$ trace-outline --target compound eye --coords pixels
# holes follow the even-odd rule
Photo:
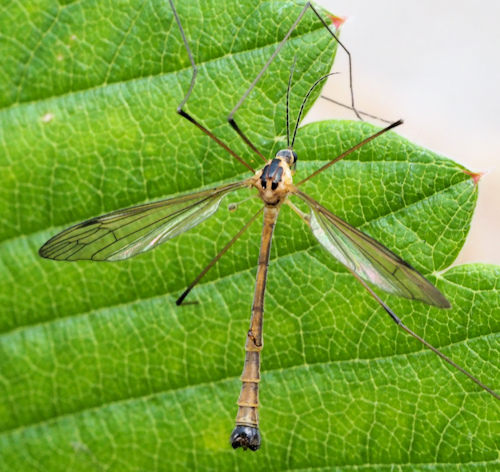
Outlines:
[[[297,159],[297,155],[296,154],[293,150],[287,149],[283,149],[279,151],[278,151],[276,155],[276,157],[284,158],[289,165],[291,166],[295,163]]]
[[[286,150],[279,150],[276,155],[276,157],[284,157],[284,158],[288,157],[289,154],[287,153],[290,151]]]

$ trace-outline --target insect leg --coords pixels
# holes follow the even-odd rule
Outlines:
[[[333,103],[338,106],[343,108],[347,108],[348,110],[352,110],[353,108],[351,106],[333,99],[334,98],[327,97],[326,95],[322,95],[319,97],[328,102],[329,102]],[[391,120],[387,120],[379,116],[373,115],[370,113],[366,113],[365,111],[357,110],[357,111],[360,115],[365,116],[368,118],[373,118],[374,120],[381,121],[384,123],[392,123],[392,121]]]
[[[191,94],[194,87],[198,70],[195,63],[194,59],[178,15],[174,5],[173,0],[169,0],[174,16],[178,26],[186,49],[191,63],[193,72],[189,89],[181,102],[177,108],[177,113],[185,118],[196,126],[235,158],[248,169],[254,173],[256,172],[249,164],[221,140],[218,138],[198,121],[193,116],[183,109]]]
[[[368,137],[349,149],[345,151],[331,161],[326,164],[320,168],[298,183],[296,186],[300,186],[307,181],[325,170],[329,167],[342,159],[354,151],[360,148],[369,142],[388,131],[402,124],[403,120],[399,120]]]
[[[358,110],[357,111],[360,115],[380,121],[389,124],[393,122],[394,121],[387,120],[372,114]],[[345,104],[326,96],[322,95],[319,97],[321,98],[335,104],[336,105],[346,109],[353,110],[354,109],[350,106]]]
[[[281,50],[285,43],[289,38],[309,8],[313,11],[313,13],[317,16],[329,33],[338,43],[348,56],[349,72],[349,79],[351,98],[351,106],[357,117],[362,120],[361,116],[357,111],[355,106],[352,79],[352,62],[350,53],[343,43],[339,40],[337,36],[328,25],[315,8],[310,2],[306,2],[304,7],[284,37],[278,45],[276,49],[265,64],[228,116],[227,120],[247,145],[265,161],[268,161],[243,132],[236,123],[234,117],[236,113],[257,83]]]
[[[500,401],[500,395],[484,384],[470,373],[466,370],[457,364],[428,342],[402,323],[400,319],[380,298],[371,288],[366,282],[353,271],[347,268],[351,273],[363,286],[376,301],[380,304],[395,323],[402,329],[416,339],[422,344],[432,351],[450,365],[458,370],[479,386]]]
[[[203,277],[218,261],[251,225],[262,212],[264,208],[260,208],[258,212],[253,215],[253,216],[240,230],[209,263],[199,274],[193,281],[186,289],[176,301],[176,305],[181,305],[186,297],[194,287]]]
[[[307,214],[303,212],[293,204],[290,200],[286,200],[285,203],[286,204],[301,218],[306,225],[310,226],[310,216]]]

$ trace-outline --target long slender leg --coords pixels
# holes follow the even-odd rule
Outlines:
[[[261,208],[240,230],[209,263],[200,273],[186,289],[176,301],[176,305],[181,305],[186,297],[195,286],[202,278],[218,261],[229,249],[241,236],[249,227],[262,212],[264,208]]]
[[[245,361],[241,379],[242,385],[238,403],[238,412],[236,418],[236,425],[231,435],[230,440],[233,448],[241,447],[245,449],[249,448],[254,451],[260,447],[261,438],[259,430],[258,407],[258,394],[260,378],[260,352],[263,346],[263,337],[262,333],[263,323],[264,299],[272,237],[275,225],[279,212],[279,208],[266,206],[264,209],[263,226],[254,297],[251,320],[245,347]]]
[[[342,153],[331,161],[326,164],[320,168],[298,183],[296,186],[300,186],[307,181],[325,170],[354,151],[358,149],[367,143],[388,131],[402,124],[403,122],[402,120],[398,120],[390,125],[368,137],[346,151]]]
[[[465,375],[475,383],[500,401],[500,395],[484,384],[466,370],[457,364],[444,354],[406,326],[402,322],[400,319],[380,298],[371,288],[366,282],[353,271],[347,268],[351,273],[363,286],[376,301],[380,304],[395,323],[406,332],[436,354],[446,362],[458,370]]]
[[[235,158],[248,169],[254,173],[256,172],[249,164],[221,140],[218,138],[191,115],[183,109],[191,94],[194,87],[198,70],[194,61],[194,59],[178,15],[174,5],[173,0],[169,0],[169,2],[178,26],[186,49],[192,66],[193,72],[189,89],[185,96],[177,108],[177,113],[185,118],[196,126]]]
[[[234,116],[252,90],[278,54],[309,8],[310,8],[319,19],[330,34],[338,43],[348,56],[349,72],[349,79],[351,98],[351,106],[357,117],[362,120],[361,116],[357,111],[355,106],[352,79],[352,63],[351,54],[335,33],[331,29],[315,8],[310,2],[307,2],[299,15],[266,63],[230,113],[227,119],[230,124],[245,142],[247,145],[265,161],[268,161],[256,147],[242,131],[234,120]]]
[[[285,203],[286,204],[299,216],[306,225],[310,226],[310,219],[309,215],[303,212],[293,204],[290,200],[286,200]]]
[[[361,115],[370,118],[375,119],[382,122],[390,124],[392,121],[384,119],[375,115],[359,110],[356,111]],[[319,97],[321,98],[335,104],[336,105],[354,111],[352,107],[343,103],[326,96],[322,95]]]

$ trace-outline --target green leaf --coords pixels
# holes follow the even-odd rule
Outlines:
[[[144,255],[119,263],[63,263],[39,259],[37,250],[49,237],[65,227],[104,212],[241,178],[246,169],[174,111],[191,82],[189,62],[167,1],[135,2],[9,2],[0,8],[0,82],[0,200],[2,204],[0,238],[0,470],[89,471],[338,469],[342,470],[497,470],[500,443],[499,402],[398,329],[347,272],[321,249],[302,222],[284,206],[275,232],[266,301],[261,413],[262,449],[254,454],[231,450],[228,441],[236,410],[260,236],[258,224],[253,226],[189,296],[200,303],[176,307],[175,298],[259,207],[255,199],[243,203],[231,214],[224,203],[218,213],[200,226]],[[409,326],[495,390],[499,391],[500,268],[476,264],[449,268],[465,241],[477,195],[477,186],[461,166],[390,133],[374,141],[306,184],[303,189],[339,216],[370,233],[428,276],[451,301],[453,310],[441,310],[387,295],[382,296]],[[231,1],[176,2],[200,72],[188,109],[256,167],[262,164],[239,140],[224,120],[302,9],[302,3]],[[238,114],[237,121],[267,156],[284,145],[286,84],[294,54],[298,57],[291,103],[293,117],[308,87],[331,67],[336,45],[310,12]],[[369,124],[325,121],[300,128],[297,139],[298,180],[374,131]],[[226,199],[226,203],[246,199],[246,189]]]

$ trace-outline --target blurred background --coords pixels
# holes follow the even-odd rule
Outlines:
[[[498,26],[500,15],[500,2],[495,0],[481,2],[441,0],[437,1],[401,2],[394,0],[315,0],[334,15],[345,17],[341,39],[351,53],[353,60],[354,89],[357,108],[389,120],[404,119],[405,124],[397,129],[398,133],[412,141],[459,162],[473,172],[484,172],[479,184],[479,200],[468,239],[456,263],[475,262],[500,263],[500,125],[500,62],[499,58],[500,34]],[[350,103],[346,55],[340,49],[333,69],[342,75],[331,77],[323,90],[323,94],[345,103]],[[332,118],[354,118],[352,114],[320,98],[306,118],[306,122]]]

